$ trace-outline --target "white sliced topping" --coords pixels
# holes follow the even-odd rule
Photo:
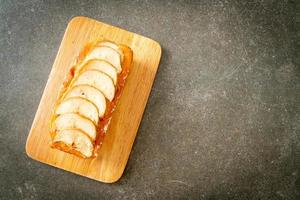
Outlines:
[[[119,53],[113,49],[109,47],[105,46],[95,47],[85,58],[82,65],[81,66],[85,64],[87,61],[95,59],[102,59],[110,63],[116,68],[118,73],[119,73],[122,71],[121,62],[121,57]]]
[[[57,131],[56,137],[55,135],[53,142],[62,142],[71,148],[76,150],[83,154],[85,157],[89,157],[92,156],[93,148],[94,148],[92,143],[88,137],[81,131],[80,130],[70,129],[71,130],[67,130]]]
[[[109,62],[103,60],[99,60],[93,59],[95,60],[91,60],[86,63],[83,68],[85,70],[93,69],[98,70],[106,74],[113,80],[115,86],[117,82],[117,73],[116,68],[109,63]]]
[[[80,129],[81,130],[88,135],[89,135],[92,140],[95,140],[96,138],[96,128],[92,121],[83,117],[78,114],[74,113],[66,113],[68,114],[63,114],[58,116],[55,120],[54,122],[55,128],[55,130],[76,129]]]
[[[98,123],[99,117],[97,108],[94,104],[87,100],[83,98],[79,97],[73,97],[64,100],[59,104],[56,110],[56,114],[58,115],[68,113],[78,113],[83,116],[90,119],[96,124]]]
[[[115,93],[115,88],[112,79],[102,72],[101,72],[97,70],[87,70],[78,75],[78,77],[74,80],[73,85],[73,86],[80,85],[89,85],[94,87],[101,91],[108,100],[111,101],[113,100]]]
[[[108,41],[103,41],[99,43],[98,42],[98,46],[106,46],[111,48],[117,51],[121,56],[121,61],[123,61],[123,59],[124,55],[122,50],[120,49],[118,45],[112,42]]]
[[[80,97],[88,99],[90,101],[95,104],[98,110],[99,117],[102,118],[104,115],[106,108],[106,101],[104,96],[101,91],[89,85],[79,85],[72,87],[67,93],[65,97],[65,98],[76,97]]]

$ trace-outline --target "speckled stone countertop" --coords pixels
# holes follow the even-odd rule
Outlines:
[[[19,1],[0,1],[0,64],[1,68],[0,119],[0,199],[158,199],[300,199],[300,79],[299,32],[297,39],[296,1],[200,1]],[[120,181],[114,184],[104,184],[39,163],[27,157],[25,151],[25,144],[28,133],[65,29],[71,18],[79,15],[87,16],[149,37],[159,42],[163,50],[161,62],[140,128],[125,172]]]

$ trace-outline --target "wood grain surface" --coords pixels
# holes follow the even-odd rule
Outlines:
[[[161,48],[158,43],[150,39],[131,32],[84,17],[75,17],[69,22],[50,74],[29,134],[26,145],[26,153],[32,158],[39,161],[65,170],[103,182],[110,183],[117,181],[121,176],[128,160],[131,150],[151,89],[159,63],[161,55]],[[101,37],[122,44],[129,46],[133,51],[133,65],[120,98],[116,109],[112,116],[112,120],[105,138],[96,158],[84,159],[75,156],[49,147],[50,139],[49,133],[50,127],[50,120],[53,109],[60,90],[69,70],[75,62],[84,45]]]

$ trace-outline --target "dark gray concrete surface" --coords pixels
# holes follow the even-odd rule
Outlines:
[[[0,64],[1,68],[0,97],[0,199],[295,199],[300,199],[300,76],[296,16],[296,1],[155,1],[6,1],[0,0]],[[163,50],[162,58],[153,88],[125,173],[118,183],[110,185],[90,180],[34,161],[27,157],[25,151],[25,142],[52,65],[59,47],[65,29],[70,19],[79,15],[87,16],[152,38],[161,43]]]

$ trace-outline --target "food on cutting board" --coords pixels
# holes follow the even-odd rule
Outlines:
[[[56,104],[51,123],[51,147],[79,156],[83,158],[88,158],[96,156],[96,151],[100,146],[109,125],[110,120],[120,95],[131,66],[133,57],[132,50],[127,46],[123,45],[119,45],[111,41],[104,40],[98,41],[86,45],[80,54],[76,65],[71,68],[70,72],[70,76],[64,85]]]

